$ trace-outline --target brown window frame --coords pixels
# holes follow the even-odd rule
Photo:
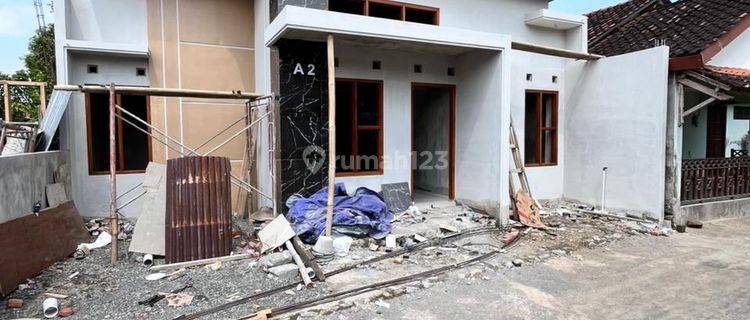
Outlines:
[[[400,14],[399,19],[390,19],[393,20],[425,24],[427,23],[406,20],[407,15],[407,11],[419,11],[434,14],[433,21],[429,25],[440,26],[440,10],[439,8],[420,5],[390,0],[358,0],[362,2],[362,11],[357,14],[366,16],[370,16],[370,4],[374,4],[378,5],[396,7],[400,10]]]
[[[109,174],[109,170],[99,171],[94,170],[93,150],[91,109],[90,92],[85,92],[85,99],[86,124],[88,155],[88,165],[89,175],[105,175]],[[141,174],[146,172],[146,170],[126,170],[122,169],[125,164],[123,139],[117,137],[122,137],[122,129],[123,125],[131,125],[123,122],[121,118],[116,117],[116,138],[117,154],[116,165],[117,167],[116,174]],[[146,95],[146,122],[150,124],[151,122],[150,97]],[[153,154],[151,137],[149,136],[147,140],[148,162],[153,161]],[[121,107],[121,102],[122,94],[116,94],[116,104]],[[117,114],[122,116],[122,112],[117,109]],[[146,129],[150,132],[152,130]]]
[[[378,170],[360,171],[357,167],[359,162],[353,162],[353,168],[351,172],[336,172],[336,177],[371,176],[383,175],[383,143],[384,137],[383,114],[383,80],[356,79],[346,78],[336,78],[336,83],[352,83],[352,91],[350,105],[352,109],[352,119],[351,123],[352,135],[352,158],[356,159],[358,151],[358,131],[378,131],[378,144],[377,149],[378,155]],[[358,125],[357,104],[357,83],[364,83],[377,84],[378,96],[377,106],[378,116],[378,125]],[[342,104],[337,100],[336,109]]]
[[[559,93],[558,91],[535,90],[525,90],[524,101],[529,94],[539,95],[536,100],[535,111],[536,120],[535,139],[534,137],[535,145],[533,146],[525,146],[525,148],[533,147],[537,161],[538,162],[530,162],[524,157],[525,166],[530,167],[537,167],[558,166],[558,129],[559,125],[558,121]],[[553,95],[552,114],[552,126],[548,127],[544,127],[542,123],[542,113],[543,99],[544,95]],[[552,161],[548,163],[543,162],[542,155],[542,140],[545,132],[552,132],[552,140],[551,157]],[[524,112],[529,106],[524,105]]]

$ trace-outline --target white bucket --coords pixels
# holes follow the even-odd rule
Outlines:
[[[333,240],[333,250],[336,256],[343,257],[348,255],[351,246],[354,240],[350,237],[343,236],[345,237],[338,237]]]

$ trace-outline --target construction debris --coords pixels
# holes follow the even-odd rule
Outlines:
[[[8,299],[6,302],[6,304],[7,308],[11,309],[15,309],[22,308],[24,303],[25,302],[21,299]]]
[[[290,224],[284,216],[280,215],[258,232],[258,238],[262,244],[261,253],[264,253],[268,251],[282,246],[296,235]]]

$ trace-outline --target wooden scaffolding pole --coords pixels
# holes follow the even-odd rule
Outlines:
[[[327,36],[327,58],[328,80],[328,92],[329,98],[328,111],[329,121],[328,125],[329,131],[328,136],[329,140],[328,161],[328,175],[327,210],[325,232],[326,237],[331,235],[333,217],[333,210],[335,179],[335,175],[336,165],[335,161],[336,157],[336,128],[335,123],[336,117],[335,110],[336,112],[335,71],[334,38],[332,34]]]
[[[10,102],[10,98],[9,85],[6,81],[6,83],[3,83],[3,93],[4,109],[5,119],[4,117],[5,122],[12,122],[11,113]]]
[[[109,154],[110,176],[110,232],[112,236],[110,262],[113,267],[116,263],[118,258],[118,248],[117,244],[118,228],[118,221],[116,201],[117,200],[116,183],[116,138],[115,134],[116,130],[115,123],[115,116],[116,112],[115,108],[116,100],[115,86],[113,82],[109,87]]]

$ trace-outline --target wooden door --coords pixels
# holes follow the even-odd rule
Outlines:
[[[706,158],[725,158],[726,125],[726,106],[722,105],[717,105],[708,107],[707,137],[706,146]]]

